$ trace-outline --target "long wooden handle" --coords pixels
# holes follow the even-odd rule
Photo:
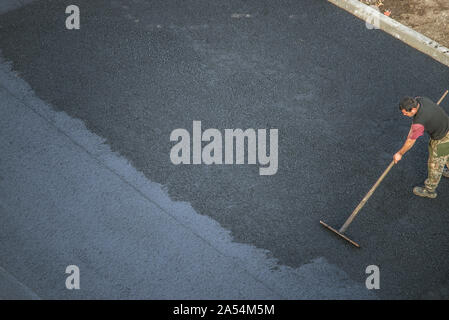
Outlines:
[[[393,160],[390,164],[373,186],[354,210],[350,216],[346,221],[339,231],[340,233],[344,233],[353,220],[360,210],[365,204],[372,195],[382,181],[394,165],[394,161]]]
[[[446,90],[446,91],[437,103],[439,105],[446,96],[448,94],[449,90]]]

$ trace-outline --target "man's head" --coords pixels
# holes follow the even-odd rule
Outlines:
[[[399,106],[399,108],[405,116],[412,117],[416,114],[419,108],[419,104],[417,100],[415,98],[409,97],[405,97],[400,101]]]

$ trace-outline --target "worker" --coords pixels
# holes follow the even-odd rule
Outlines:
[[[430,135],[429,145],[428,168],[428,176],[424,183],[424,186],[417,186],[413,188],[413,193],[418,196],[432,198],[437,198],[436,189],[442,176],[449,178],[449,171],[444,167],[449,165],[449,117],[442,108],[427,97],[404,97],[399,104],[400,109],[404,115],[413,119],[409,133],[403,146],[393,157],[394,162],[398,163],[406,152],[412,148],[418,138],[426,132]]]

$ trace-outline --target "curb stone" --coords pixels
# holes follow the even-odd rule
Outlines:
[[[435,41],[412,29],[383,14],[371,7],[362,3],[357,0],[329,0],[327,1],[347,11],[357,17],[363,20],[373,24],[378,28],[400,40],[410,46],[431,57],[437,61],[449,67],[449,49],[441,45]]]

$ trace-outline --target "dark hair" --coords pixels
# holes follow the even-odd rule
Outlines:
[[[405,110],[409,113],[412,109],[417,107],[418,106],[418,102],[415,98],[411,97],[405,97],[400,101],[399,105],[399,109],[401,110]]]

